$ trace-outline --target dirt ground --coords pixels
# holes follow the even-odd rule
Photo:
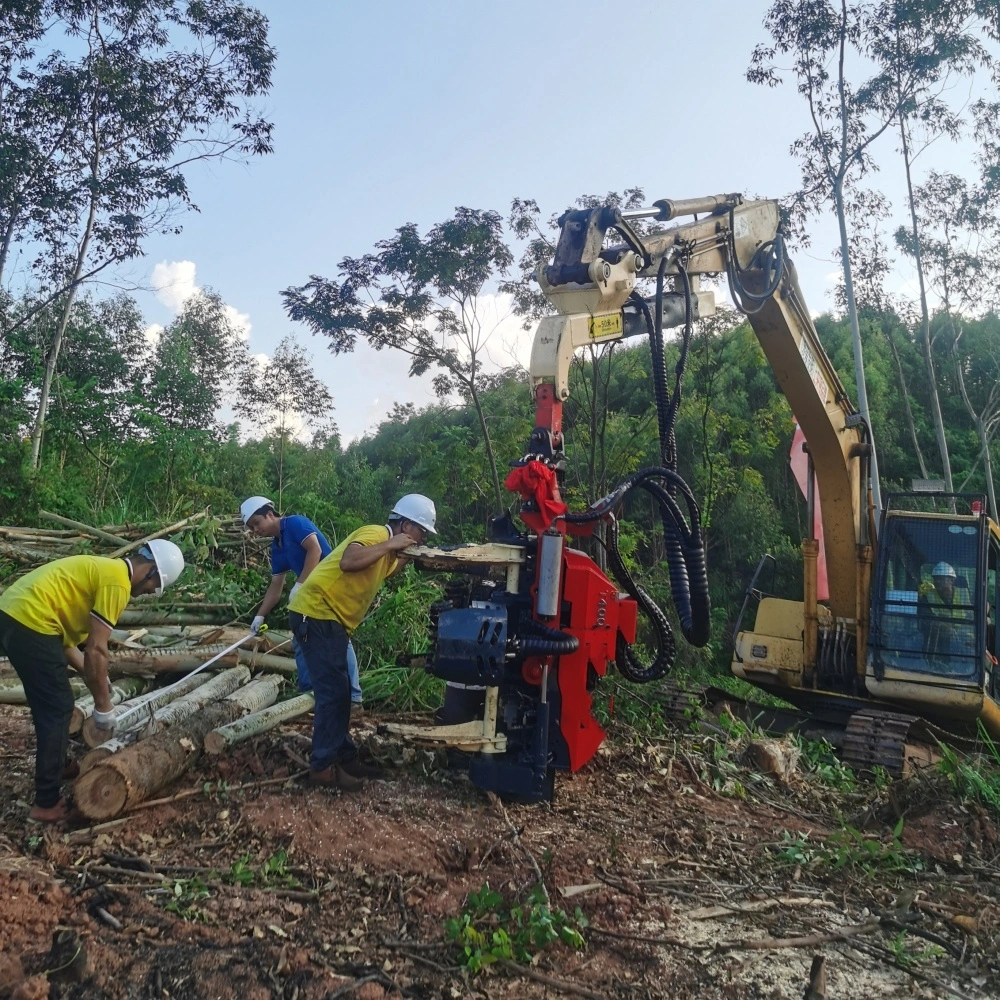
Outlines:
[[[126,1000],[149,998],[281,1000],[574,996],[616,998],[802,998],[815,956],[825,956],[825,997],[1000,997],[1000,965],[995,940],[1000,907],[1000,853],[996,825],[982,810],[955,802],[935,777],[842,795],[804,777],[782,781],[748,770],[717,775],[719,754],[693,735],[650,742],[619,730],[581,774],[559,776],[552,805],[507,805],[488,799],[432,751],[402,746],[376,734],[377,718],[365,718],[356,733],[387,766],[386,776],[353,797],[305,786],[297,776],[308,750],[307,723],[275,730],[221,758],[207,758],[163,795],[175,798],[99,827],[44,830],[26,823],[33,764],[33,733],[25,710],[2,705],[0,712],[0,996]],[[541,877],[554,907],[584,911],[583,949],[551,945],[530,966],[499,963],[472,975],[445,934],[445,920],[461,915],[468,893],[486,883],[510,900],[523,899]],[[900,815],[904,820],[901,846],[877,853],[865,872],[863,844],[840,859],[812,857],[809,846],[846,827],[866,831],[865,844],[888,844]],[[243,870],[272,869],[266,884],[223,881],[243,859]]]

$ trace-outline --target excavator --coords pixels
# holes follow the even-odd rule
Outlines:
[[[717,310],[712,280],[726,277],[731,297],[752,328],[805,437],[809,467],[802,595],[794,601],[763,592],[759,584],[771,559],[765,554],[753,576],[735,631],[732,673],[793,706],[792,717],[836,728],[844,759],[863,770],[903,774],[913,747],[940,739],[973,740],[981,728],[1000,739],[1000,676],[995,618],[1000,529],[987,515],[984,496],[891,493],[876,511],[870,486],[871,435],[821,344],[785,246],[779,203],[725,194],[684,200],[661,199],[648,208],[625,210],[610,206],[567,211],[559,220],[560,232],[552,261],[539,263],[534,276],[554,311],[537,325],[529,366],[536,422],[523,455],[513,465],[505,485],[520,496],[519,525],[507,514],[492,521],[489,543],[410,550],[419,566],[456,573],[430,614],[430,648],[421,666],[448,683],[448,699],[460,707],[439,726],[390,726],[401,736],[466,752],[472,781],[484,790],[530,802],[552,798],[556,770],[579,771],[594,755],[606,735],[592,712],[594,689],[611,668],[637,684],[666,679],[677,651],[671,621],[630,574],[618,546],[619,514],[633,495],[645,495],[659,510],[677,623],[686,641],[698,647],[709,642],[710,610],[704,537],[697,500],[677,468],[674,426],[693,323]],[[582,511],[571,511],[561,497],[566,461],[562,408],[570,393],[569,369],[576,349],[642,335],[649,336],[661,464],[640,470]],[[664,329],[681,327],[679,358],[671,378],[664,356]],[[598,534],[610,576],[572,542]],[[817,597],[820,544],[825,552],[829,598]],[[653,641],[636,644],[640,612],[650,623]]]

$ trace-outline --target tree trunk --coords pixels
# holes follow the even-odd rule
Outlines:
[[[114,706],[122,702],[143,694],[147,686],[146,679],[139,677],[126,676],[121,678],[111,685],[111,699]],[[76,700],[70,722],[69,733],[74,735],[80,732],[86,718],[91,715],[94,707],[94,696],[88,692],[86,695]]]
[[[125,731],[150,719],[158,709],[182,697],[209,680],[211,674],[203,673],[182,679],[176,686],[162,689],[121,704],[115,708],[116,728],[120,731]],[[97,729],[92,716],[86,719],[82,728],[82,736],[85,743],[90,749],[108,741],[111,737],[107,732]]]
[[[98,821],[111,819],[155,794],[182,775],[201,757],[205,734],[234,720],[242,713],[238,703],[226,700],[209,706],[199,711],[178,726],[138,743],[99,763],[78,779],[74,787],[75,804],[87,818]]]
[[[990,449],[990,443],[981,414],[976,412],[969,397],[964,380],[964,375],[961,356],[958,351],[958,345],[961,335],[955,333],[954,321],[949,318],[951,324],[953,336],[952,350],[960,393],[964,405],[975,427],[982,451],[990,515],[993,520],[997,522],[997,506]]]
[[[199,666],[212,656],[222,652],[228,647],[224,642],[197,647],[172,647],[129,650],[112,654],[109,660],[109,669],[117,675],[180,673],[189,672]],[[233,666],[238,662],[235,651],[219,660],[220,666]]]
[[[496,514],[500,515],[504,511],[503,494],[500,484],[494,451],[485,416],[473,378],[469,383],[470,392],[479,421],[483,436],[484,444],[490,467],[496,502]]]
[[[205,751],[213,755],[219,754],[236,744],[273,728],[290,718],[294,718],[313,710],[315,702],[313,693],[306,693],[281,703],[255,712],[227,725],[214,729],[205,736],[204,745]]]
[[[17,705],[27,705],[27,699],[21,681],[15,678],[0,680],[0,704]],[[71,677],[71,684],[75,693],[79,692],[81,694],[87,690],[85,685],[79,678]]]
[[[911,437],[923,479],[929,478],[928,470],[920,446],[913,416],[908,388],[895,340],[891,332],[883,327],[884,332],[893,357],[901,390],[907,424]]]
[[[901,138],[914,250],[914,259],[917,272],[921,313],[921,327],[922,349],[927,373],[931,410],[946,492],[953,493],[954,489],[951,465],[939,397],[932,348],[930,318],[922,260],[921,245],[916,205],[913,190],[910,152],[905,122],[901,117]]]
[[[868,426],[871,447],[870,464],[872,495],[877,516],[882,507],[881,500],[880,480],[875,437],[872,425],[868,401],[860,329],[854,293],[843,195],[842,178],[838,178],[834,186],[834,192],[840,236],[842,259],[845,283],[845,292],[852,336],[859,409]]]
[[[81,773],[85,773],[101,761],[127,747],[164,729],[183,721],[208,705],[221,700],[249,681],[250,673],[246,667],[236,667],[219,674],[187,695],[156,710],[152,718],[154,725],[151,732],[148,727],[141,725],[125,732],[90,751],[80,762]]]

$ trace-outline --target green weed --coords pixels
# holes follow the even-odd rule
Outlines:
[[[197,904],[202,900],[210,896],[210,889],[198,876],[187,879],[175,879],[171,888],[171,897],[164,907],[167,911],[175,913],[185,921],[208,921],[209,917]]]
[[[561,909],[552,911],[540,887],[534,888],[525,901],[508,909],[502,896],[490,888],[487,882],[479,890],[470,893],[460,915],[445,922],[446,937],[460,947],[458,962],[473,973],[500,960],[531,962],[534,956],[556,941],[578,949],[584,947],[585,941],[580,931],[588,926],[588,921],[579,906],[572,917]]]
[[[793,735],[791,738],[799,749],[805,771],[815,776],[821,783],[841,792],[850,792],[855,789],[857,781],[854,771],[837,757],[831,744],[825,739],[812,740],[799,735]]]
[[[828,867],[838,871],[856,869],[870,876],[877,874],[916,874],[925,868],[923,861],[903,847],[901,837],[904,823],[901,818],[887,842],[868,836],[850,825],[822,841],[812,841],[807,834],[791,835],[786,831],[777,854],[780,861],[789,865]]]
[[[905,930],[900,930],[896,935],[885,942],[886,947],[890,952],[899,968],[910,969],[918,962],[925,959],[942,957],[945,953],[944,949],[936,945],[914,947],[915,944]]]

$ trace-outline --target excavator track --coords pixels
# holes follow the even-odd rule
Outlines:
[[[845,731],[842,755],[844,762],[861,773],[874,773],[876,768],[881,768],[894,778],[902,777],[907,770],[907,751],[911,727],[920,721],[916,716],[873,709],[856,712],[851,716]]]

